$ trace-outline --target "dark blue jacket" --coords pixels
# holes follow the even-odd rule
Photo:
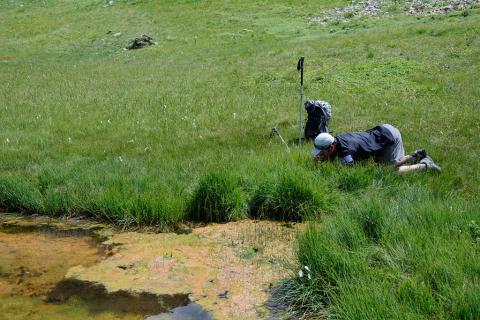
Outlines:
[[[384,147],[394,143],[394,138],[391,132],[385,127],[380,125],[363,132],[354,132],[342,134],[336,136],[338,155],[343,165],[350,165],[356,162],[367,159],[370,157],[374,157],[382,151]]]

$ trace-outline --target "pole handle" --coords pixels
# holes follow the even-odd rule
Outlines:
[[[298,60],[297,67],[297,71],[301,71],[301,78],[300,95],[299,122],[299,133],[298,142],[299,146],[301,145],[302,141],[301,142],[302,128],[302,124],[303,120],[302,117],[302,113],[303,105],[302,107],[303,99],[303,84],[304,64],[304,56],[303,56]]]
[[[304,66],[304,56],[303,56],[298,60],[297,67],[297,71],[300,71],[301,73],[301,84],[303,87],[303,82]]]

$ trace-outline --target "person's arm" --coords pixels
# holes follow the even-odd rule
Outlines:
[[[349,154],[346,155],[341,158],[341,164],[344,165],[350,166],[354,165],[354,161],[352,156]]]

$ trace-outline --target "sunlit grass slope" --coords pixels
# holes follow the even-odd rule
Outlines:
[[[392,123],[401,129],[408,150],[424,145],[446,172],[440,177],[425,175],[391,178],[389,189],[414,182],[435,193],[455,189],[458,194],[471,198],[478,192],[479,75],[479,12],[473,9],[466,15],[455,14],[439,17],[410,17],[394,16],[383,20],[375,19],[357,20],[324,26],[309,24],[309,17],[320,15],[322,8],[343,4],[339,2],[265,1],[115,1],[110,5],[103,1],[3,1],[0,5],[0,84],[1,191],[0,201],[6,208],[53,214],[94,214],[124,223],[168,223],[182,218],[189,198],[201,176],[220,170],[240,179],[238,183],[250,194],[262,180],[277,180],[287,172],[325,192],[325,185],[334,188],[319,168],[310,164],[307,153],[311,146],[305,145],[288,153],[278,140],[268,138],[270,127],[277,126],[288,141],[296,136],[298,100],[298,76],[294,66],[299,55],[306,55],[306,96],[330,101],[335,109],[331,128],[337,133],[352,130],[364,130],[378,123]],[[135,51],[123,51],[130,39],[144,33],[152,35],[159,45]],[[372,188],[378,179],[383,179],[381,173],[367,187]]]
[[[303,219],[306,215],[317,221],[298,240],[298,266],[309,266],[311,279],[294,277],[283,288],[284,295],[299,312],[333,315],[346,319],[479,319],[479,242],[480,63],[480,10],[476,9],[442,16],[413,17],[396,14],[383,18],[354,19],[324,26],[309,23],[311,17],[319,16],[322,10],[347,3],[340,1],[117,1],[110,5],[101,0],[67,1],[5,1],[0,2],[0,208],[53,215],[90,215],[125,225],[157,224],[167,226],[185,219],[222,221],[245,216]],[[299,98],[299,78],[294,66],[301,55],[306,57],[305,97],[329,101],[334,106],[331,127],[335,133],[367,129],[381,123],[391,123],[401,130],[407,151],[423,146],[443,169],[441,176],[426,172],[401,176],[370,163],[353,168],[342,168],[337,163],[314,166],[309,157],[310,144],[295,147]],[[158,45],[134,51],[123,51],[129,40],[142,34],[152,35]],[[274,125],[290,143],[291,153],[277,139],[267,136]]]

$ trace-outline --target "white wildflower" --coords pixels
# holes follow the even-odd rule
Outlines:
[[[303,276],[303,272],[301,269],[298,273],[299,277],[302,278]]]
[[[109,119],[106,121],[110,124],[111,124],[111,120]]]
[[[71,137],[68,137],[68,143],[71,144],[72,142],[72,141]]]
[[[310,281],[312,278],[310,273],[308,273],[307,276]]]
[[[237,113],[233,112],[235,113],[232,113],[233,119],[236,119]]]
[[[119,155],[118,160],[121,162],[123,162],[123,158],[120,156]]]
[[[8,137],[5,139],[5,143],[8,144],[10,143],[10,141]]]
[[[308,266],[304,266],[304,269],[308,271],[309,273],[310,271],[310,270]]]

